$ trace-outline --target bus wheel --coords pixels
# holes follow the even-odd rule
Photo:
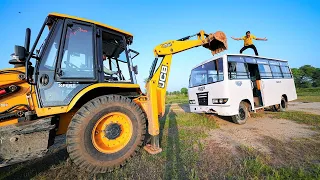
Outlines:
[[[249,104],[245,102],[241,102],[239,106],[239,111],[237,115],[232,116],[232,119],[234,123],[239,124],[245,124],[249,116],[249,106],[250,106]]]
[[[280,105],[279,106],[279,111],[283,112],[286,111],[288,104],[285,98],[282,96]]]
[[[274,105],[273,106],[273,111],[278,112],[282,112],[286,111],[288,105],[287,102],[283,96],[282,96],[280,104]]]

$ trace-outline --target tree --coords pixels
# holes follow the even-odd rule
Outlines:
[[[180,92],[182,92],[180,93],[186,96],[188,92],[188,89],[184,87],[183,89],[182,87]]]
[[[291,70],[294,78],[295,84],[295,85],[297,88],[301,88],[302,81],[301,76],[302,78],[302,71],[298,68],[292,68]]]
[[[320,85],[320,68],[316,68],[310,65],[305,65],[298,68],[293,68],[291,69],[295,82],[296,87],[301,88],[315,87],[319,87]]]
[[[316,68],[315,71],[312,76],[313,81],[312,84],[313,87],[320,87],[320,68]]]

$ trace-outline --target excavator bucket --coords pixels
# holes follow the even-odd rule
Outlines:
[[[209,34],[204,41],[203,47],[207,48],[207,49],[211,50],[212,55],[218,54],[219,53],[227,49],[227,38],[224,32],[220,31],[217,31],[217,32]]]

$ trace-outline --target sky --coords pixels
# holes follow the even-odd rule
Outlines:
[[[0,69],[14,67],[8,63],[14,50],[14,45],[24,45],[25,29],[31,27],[31,46],[32,46],[46,16],[51,12],[56,12],[91,19],[132,33],[134,37],[132,48],[140,53],[133,61],[134,65],[138,65],[139,73],[136,78],[142,89],[144,88],[144,79],[148,77],[150,67],[154,58],[153,49],[159,44],[168,40],[173,40],[197,33],[202,29],[207,33],[213,33],[217,31],[223,31],[228,37],[228,50],[219,54],[230,53],[239,53],[244,41],[234,41],[231,37],[242,37],[248,29],[256,36],[262,38],[266,37],[269,41],[254,41],[260,55],[265,57],[287,59],[291,68],[308,64],[320,68],[320,0],[267,0],[245,1],[241,0],[207,1],[166,0],[158,1],[126,1],[122,0],[112,1],[106,0],[84,1],[75,1],[57,0],[48,2],[31,0],[23,1],[0,0],[0,25],[1,29],[0,38]],[[211,52],[200,46],[173,56],[167,91],[174,91],[179,90],[183,87],[188,87],[188,82],[191,69],[196,65],[212,57]],[[254,54],[253,49],[247,49],[244,54]]]

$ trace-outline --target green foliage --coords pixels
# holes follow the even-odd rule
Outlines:
[[[180,92],[182,93],[180,94],[187,95],[188,91],[188,89],[184,87],[183,89],[182,87]]]
[[[292,68],[291,70],[293,74],[295,82],[296,87],[299,88],[305,88],[316,87],[320,87],[320,68],[317,68],[310,65],[305,65],[298,68]]]
[[[179,94],[174,94],[170,93],[172,94],[166,96],[166,104],[171,104],[175,103],[182,104],[188,104],[188,96],[183,95]]]

